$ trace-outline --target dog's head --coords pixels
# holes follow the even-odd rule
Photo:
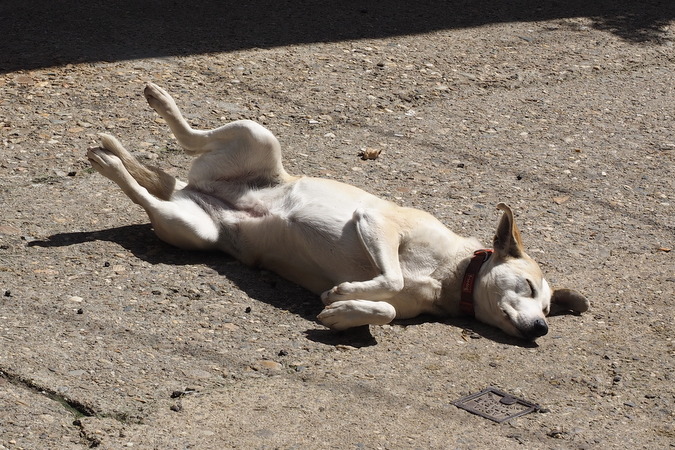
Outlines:
[[[508,334],[532,340],[548,333],[548,325],[546,318],[551,312],[558,313],[564,311],[584,312],[589,308],[589,301],[578,292],[566,289],[552,290],[545,279],[537,263],[525,253],[521,238],[511,209],[501,202],[497,207],[504,211],[494,238],[494,254],[482,267],[474,291],[474,307],[476,319],[499,328]]]

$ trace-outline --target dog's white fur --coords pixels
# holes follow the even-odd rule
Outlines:
[[[168,243],[184,249],[220,249],[249,265],[264,267],[318,294],[326,306],[317,318],[329,327],[337,330],[369,324],[386,324],[397,318],[411,318],[423,313],[441,315],[458,315],[462,277],[474,251],[482,247],[476,239],[459,237],[426,212],[397,206],[353,186],[325,179],[291,176],[283,169],[279,142],[269,130],[252,121],[236,121],[213,130],[203,131],[193,130],[185,120],[170,95],[154,84],[149,84],[144,91],[148,103],[166,121],[179,143],[188,153],[196,156],[186,184],[155,168],[143,166],[112,136],[101,135],[102,146],[89,148],[87,156],[96,170],[119,185],[127,196],[145,209],[158,236]],[[547,333],[546,317],[552,304],[564,310],[585,311],[589,303],[582,295],[570,290],[551,291],[538,266],[525,252],[511,210],[501,203],[503,213],[494,241],[495,253],[480,269],[475,286],[474,305],[476,319],[500,328],[508,334],[533,339]]]

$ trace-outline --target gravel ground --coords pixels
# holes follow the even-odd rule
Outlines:
[[[229,10],[227,2],[6,2],[0,6],[0,27],[11,37],[0,44],[0,323],[0,448],[467,448],[675,448],[674,244],[675,58],[674,7],[668,2],[518,2],[497,8],[489,2],[386,2],[365,8],[354,1],[321,6],[305,1],[265,5],[257,1]],[[140,94],[147,80],[169,89],[194,127],[212,127],[234,119],[255,119],[270,128],[282,143],[287,171],[349,182],[401,204],[428,210],[457,232],[490,243],[499,217],[495,204],[502,200],[514,207],[526,246],[555,287],[576,287],[592,301],[588,314],[551,317],[549,334],[530,345],[466,319],[433,320],[429,318],[333,334],[314,320],[322,305],[313,295],[271,274],[245,267],[223,254],[180,251],[160,242],[152,233],[146,216],[111,183],[90,169],[83,154],[102,131],[115,134],[141,158],[184,179],[190,161]],[[451,402],[491,385],[540,405],[542,411],[497,424],[457,408]],[[378,159],[364,162],[357,155],[366,148],[382,151]]]

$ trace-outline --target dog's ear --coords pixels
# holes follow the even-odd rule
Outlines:
[[[556,315],[571,311],[577,313],[585,312],[589,309],[590,303],[587,298],[577,291],[570,289],[557,289],[553,291],[551,298],[551,306],[549,315]]]
[[[499,203],[496,207],[504,212],[497,229],[493,242],[493,246],[495,251],[503,256],[510,256],[515,258],[519,258],[525,253],[519,230],[515,222],[513,213],[509,206],[503,203]]]

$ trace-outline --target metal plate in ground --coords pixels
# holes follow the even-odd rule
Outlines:
[[[492,387],[490,387],[477,393],[465,397],[452,403],[458,407],[480,416],[500,423],[516,417],[524,415],[539,409],[539,405],[518,398]]]

